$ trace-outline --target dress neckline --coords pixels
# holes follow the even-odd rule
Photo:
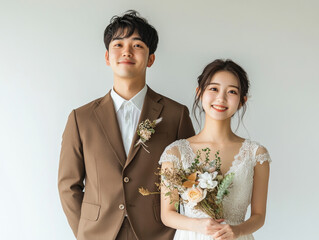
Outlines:
[[[235,167],[237,163],[238,164],[239,161],[238,158],[243,150],[245,145],[246,145],[246,142],[248,142],[248,139],[244,139],[244,141],[242,141],[242,144],[240,148],[239,149],[238,153],[235,156],[234,154],[233,160],[229,169],[224,175],[225,176],[232,172],[234,167]],[[186,143],[186,144],[188,147],[193,156],[196,157],[196,155],[193,150],[193,148],[192,148],[190,143],[187,139],[183,139]]]

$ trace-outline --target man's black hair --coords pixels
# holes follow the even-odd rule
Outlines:
[[[148,23],[146,19],[142,18],[136,10],[130,10],[125,12],[123,16],[113,16],[110,21],[110,24],[106,28],[104,32],[104,42],[107,50],[109,50],[109,45],[111,41],[115,38],[120,37],[126,38],[131,36],[134,32],[136,30],[139,35],[144,43],[146,44],[149,49],[149,55],[153,54],[157,48],[158,40],[158,35],[156,29]]]

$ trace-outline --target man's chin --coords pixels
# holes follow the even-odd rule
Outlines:
[[[124,79],[132,79],[143,78],[144,76],[143,74],[139,74],[135,72],[122,72],[118,74],[117,75],[116,73],[117,77]]]
[[[121,74],[117,76],[124,79],[132,79],[136,78],[136,75],[134,74]]]

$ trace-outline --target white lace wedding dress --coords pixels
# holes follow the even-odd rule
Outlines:
[[[225,222],[231,225],[237,225],[244,222],[247,209],[251,201],[253,182],[254,168],[257,163],[261,164],[266,161],[272,162],[267,151],[261,154],[256,154],[259,147],[263,147],[259,143],[246,139],[242,144],[238,154],[235,156],[231,167],[226,174],[233,172],[235,174],[232,187],[231,187],[229,195],[226,196],[223,201]],[[184,169],[188,168],[196,157],[188,141],[183,139],[174,142],[166,147],[160,159],[159,163],[168,162],[166,161],[173,162]],[[181,230],[177,230],[174,237],[174,240],[212,240],[213,238],[209,236],[195,232]],[[189,204],[184,204],[184,210],[180,213],[186,216],[194,218],[206,218],[210,217],[204,213],[193,208]],[[255,238],[251,234],[236,238],[240,240],[251,240]],[[178,154],[175,154],[177,149]]]

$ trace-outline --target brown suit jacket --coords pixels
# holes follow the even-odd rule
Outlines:
[[[138,192],[138,187],[144,187],[156,191],[154,183],[159,181],[158,177],[154,174],[159,166],[158,161],[165,147],[175,140],[192,136],[194,131],[187,107],[154,92],[148,88],[139,122],[149,119],[153,120],[163,117],[162,121],[156,126],[155,131],[150,140],[146,142],[150,153],[146,152],[141,146],[133,147],[139,136],[135,133],[128,156],[126,156],[110,92],[105,96],[72,111],[69,116],[63,136],[59,168],[58,185],[61,202],[69,223],[77,240],[104,240],[115,239],[126,213],[136,236],[139,240],[165,240],[173,238],[174,230],[163,225],[160,218],[160,195],[153,195],[145,197]]]

